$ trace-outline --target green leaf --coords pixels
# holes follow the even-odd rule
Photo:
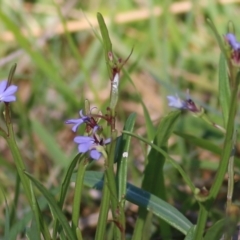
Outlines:
[[[225,219],[222,219],[220,220],[215,223],[208,229],[204,238],[204,240],[217,240],[221,239],[222,236],[224,231]]]
[[[162,173],[164,162],[165,164],[165,157],[159,152],[156,149],[152,148],[151,149],[148,156],[148,163],[145,170],[144,174],[144,178],[142,186],[144,190],[146,190],[160,197],[161,194],[163,190],[164,185],[164,183],[162,187],[158,187],[163,183],[163,171]],[[173,131],[175,123],[178,118],[180,114],[180,111],[173,111],[163,118],[159,124],[154,141],[155,145],[166,149],[168,140]]]
[[[193,193],[195,192],[195,187],[188,175],[185,172],[182,168],[180,164],[178,163],[172,158],[168,155],[168,153],[161,148],[152,143],[146,139],[142,137],[132,133],[125,131],[121,131],[125,134],[126,134],[130,135],[141,141],[146,143],[150,146],[156,150],[164,156],[166,160],[170,162],[174,168],[176,168]]]
[[[10,237],[6,239],[8,240],[16,240],[18,235],[19,234],[23,232],[26,227],[32,219],[32,216],[34,216],[30,213],[28,213],[24,215],[21,219],[21,221],[17,221],[11,228],[9,236]]]
[[[42,141],[45,145],[47,149],[53,160],[56,164],[61,166],[65,168],[67,167],[69,162],[65,154],[58,145],[53,137],[40,122],[36,120],[32,120],[32,124],[33,130]]]
[[[166,193],[165,188],[163,167],[165,162],[165,157],[160,152],[153,148],[151,148],[148,157],[148,162],[144,172],[144,177],[142,185],[142,188],[147,191],[166,201]],[[154,140],[154,144],[158,146],[163,149],[167,149],[167,142],[174,128],[175,123],[180,114],[180,111],[173,111],[163,118],[159,124]],[[139,217],[136,223],[133,240],[144,234],[142,229],[151,227],[145,225],[150,222],[146,220],[149,218],[147,217],[148,213],[145,208],[139,208]],[[159,223],[161,230],[163,236],[171,236],[171,231],[168,224],[160,219],[160,223]]]
[[[173,227],[177,229],[181,232],[186,235],[190,228],[193,226],[191,222],[175,208],[166,202],[162,200],[150,193],[132,185],[128,183],[125,198],[129,201],[139,206],[143,207],[147,209],[157,216],[161,218],[168,223]],[[86,171],[84,178],[84,184],[89,187],[101,190],[103,186],[103,173],[95,171]]]
[[[41,225],[44,226],[42,215],[40,213],[39,207],[34,194],[32,184],[30,181],[30,186],[32,201],[32,210],[34,213],[33,217],[33,221],[32,223],[35,230],[36,240],[41,239],[40,234],[41,236]],[[48,231],[48,235],[50,235],[49,233]],[[42,229],[44,229],[43,226]]]
[[[98,24],[99,24],[102,37],[103,41],[105,56],[106,63],[110,62],[109,61],[109,52],[113,53],[112,52],[112,44],[109,35],[108,30],[103,17],[101,14],[101,13],[98,12],[97,15]],[[111,68],[109,64],[107,64],[108,71],[112,80],[112,72]]]
[[[70,240],[75,240],[76,238],[75,233],[73,233],[69,225],[68,221],[60,208],[54,198],[52,194],[38,181],[32,176],[29,173],[25,172],[25,173],[28,177],[34,184],[38,189],[44,196],[47,200],[51,208],[55,218],[57,218],[61,224],[66,234]]]
[[[183,138],[188,142],[202,148],[218,155],[220,155],[222,151],[221,148],[214,144],[210,141],[206,140],[205,139],[196,137],[192,135],[183,133],[178,131],[174,131],[174,135],[175,134],[178,136]]]
[[[123,195],[124,197],[126,192],[127,176],[127,164],[130,146],[130,143],[131,137],[123,134],[119,139],[118,144],[115,150],[115,156],[117,155],[117,165],[118,165],[117,170],[118,193],[118,199],[121,203],[122,197]],[[124,129],[130,132],[132,132],[135,124],[136,117],[136,113],[132,113],[128,118],[125,124]],[[123,156],[123,153],[127,154],[127,156]],[[124,206],[124,205],[125,204],[121,205]]]
[[[227,53],[224,45],[222,40],[222,36],[220,36],[215,26],[211,20],[209,19],[207,19],[207,21],[214,34],[220,48],[222,53],[224,54],[225,58],[227,58]]]
[[[10,235],[10,213],[9,208],[6,197],[1,187],[0,189],[2,194],[4,198],[5,204],[5,221],[4,234],[4,238],[2,239],[7,240],[8,240]]]
[[[41,238],[39,234],[36,234],[40,232],[39,231],[36,220],[35,216],[33,216],[33,221],[32,219],[31,227],[27,228],[26,232],[27,232],[26,234],[28,238],[28,239],[33,240],[41,240]]]
[[[224,125],[224,127],[226,127],[228,120],[229,113],[230,99],[230,88],[229,83],[228,72],[227,67],[226,60],[223,54],[220,55],[219,66],[219,99],[222,110],[223,119]]]
[[[142,100],[142,97],[141,99],[141,104],[143,109],[145,122],[146,122],[145,125],[146,123],[146,128],[149,141],[150,140],[152,140],[153,139],[155,135],[155,131],[156,131],[152,121],[149,113],[146,106]]]
[[[60,208],[62,208],[67,192],[69,188],[69,183],[71,182],[71,178],[76,165],[79,160],[81,159],[83,155],[81,154],[77,154],[77,155],[72,161],[67,171],[61,187],[59,203]]]
[[[196,225],[193,225],[189,230],[187,233],[187,234],[184,239],[185,240],[194,240],[194,235],[196,227]]]

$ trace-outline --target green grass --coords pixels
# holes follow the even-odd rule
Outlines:
[[[2,0],[0,10],[0,79],[7,78],[9,70],[14,63],[18,64],[13,83],[19,86],[18,101],[12,105],[12,115],[17,142],[28,172],[54,191],[60,184],[67,167],[77,152],[77,147],[72,140],[74,137],[69,126],[64,124],[66,119],[78,117],[78,111],[83,108],[85,98],[90,101],[91,106],[96,106],[104,112],[109,102],[110,83],[102,45],[98,38],[100,34],[97,24],[97,11],[106,19],[114,54],[124,60],[133,51],[132,55],[124,67],[120,85],[119,102],[116,109],[120,134],[125,121],[132,111],[137,113],[135,131],[144,136],[150,136],[153,130],[149,124],[149,120],[138,95],[139,93],[155,126],[170,110],[165,96],[177,94],[183,97],[188,88],[195,101],[206,108],[211,119],[217,123],[223,125],[220,102],[218,98],[218,67],[220,52],[217,42],[206,20],[208,18],[213,21],[220,34],[226,34],[229,22],[234,23],[236,35],[240,39],[240,27],[238,23],[240,5],[236,3],[226,4],[209,3],[205,6],[199,6],[199,1],[190,1],[194,8],[185,10],[183,5],[178,6],[178,11],[184,10],[180,13],[171,11],[171,6],[179,1],[78,1],[69,9],[65,4],[57,6],[68,11],[60,17],[59,10],[53,2],[44,0],[26,1],[12,1]],[[169,142],[169,151],[183,166],[195,184],[208,187],[211,183],[218,159],[215,154],[200,148],[183,138],[172,136]],[[168,201],[172,203],[180,203],[178,207],[185,216],[193,214],[197,208],[189,203],[189,210],[185,205],[193,199],[182,179],[173,167],[166,164],[165,183],[170,190],[167,194]],[[0,138],[0,179],[10,210],[12,209],[15,187],[15,170],[12,158],[6,144]],[[182,114],[175,130],[210,140],[214,144],[222,146],[223,136],[213,128],[205,125],[200,120],[186,114]],[[141,187],[142,173],[146,163],[146,148],[137,141],[132,140],[128,165],[129,182]],[[23,211],[29,211],[27,202],[21,188],[20,201],[16,207],[20,217]],[[83,204],[89,204],[89,197],[94,209],[99,206],[99,200],[89,196],[87,192],[83,198]],[[72,199],[71,188],[65,206],[67,217]],[[223,211],[225,198],[219,200],[220,208],[214,207],[212,211]],[[84,239],[90,239],[96,226],[91,231],[87,228]],[[90,170],[103,168],[101,161],[98,165],[91,165]],[[0,209],[5,209],[5,201],[2,195],[0,201]],[[154,9],[163,9],[162,15],[154,15]],[[61,32],[54,30],[65,24],[65,29]],[[17,57],[7,58],[17,51],[21,51]],[[52,179],[50,175],[58,169],[56,178]],[[0,220],[0,229],[4,230],[5,222]],[[134,226],[129,225],[129,234],[132,234]],[[0,218],[4,219],[4,211],[0,211]],[[158,230],[151,229],[151,234],[158,233]],[[136,89],[132,87],[129,76],[134,83]],[[45,205],[43,210],[49,214],[49,210]],[[77,28],[73,31],[73,25],[77,22]],[[0,230],[0,237],[5,233]],[[136,216],[136,209],[132,214]],[[89,215],[95,212],[90,210]],[[21,33],[24,28],[25,34]],[[87,213],[81,212],[82,216]]]

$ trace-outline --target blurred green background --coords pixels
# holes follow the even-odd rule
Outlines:
[[[18,101],[12,104],[12,115],[17,141],[28,171],[50,188],[54,189],[60,185],[63,172],[77,152],[77,147],[72,141],[75,135],[71,132],[71,127],[64,124],[65,120],[78,117],[78,111],[83,108],[85,99],[89,100],[91,106],[96,106],[104,112],[108,106],[110,82],[105,62],[96,16],[97,11],[102,14],[107,24],[115,55],[123,59],[127,57],[133,48],[133,53],[124,68],[130,75],[135,86],[134,88],[123,72],[120,85],[121,91],[117,111],[118,120],[117,125],[120,132],[127,117],[131,112],[137,112],[136,132],[142,135],[146,134],[144,115],[139,99],[139,93],[155,125],[169,110],[165,96],[177,94],[183,97],[189,88],[192,97],[198,105],[204,106],[212,120],[222,125],[222,120],[218,97],[218,64],[220,51],[206,20],[208,18],[212,20],[221,35],[227,33],[229,22],[234,24],[237,37],[240,41],[238,21],[240,10],[240,1],[223,0],[219,1],[155,1],[142,0],[102,1],[98,0],[78,1],[74,0],[62,1],[36,0],[30,1],[0,0],[0,79],[6,79],[12,65],[17,62],[17,70],[13,82],[20,87],[17,95]],[[176,160],[181,162],[185,170],[189,172],[196,185],[205,186],[211,183],[217,164],[218,156],[203,150],[174,135],[170,140],[170,152]],[[169,187],[169,201],[180,205],[182,210],[186,214],[190,212],[189,217],[195,220],[194,214],[196,209],[188,190],[170,165],[166,164],[166,183]],[[16,173],[11,155],[4,140],[0,138],[0,182],[10,204],[13,202]],[[222,134],[188,114],[183,114],[176,129],[200,137],[208,139],[221,146]],[[129,180],[139,186],[145,163],[146,148],[133,140],[131,159],[129,163]],[[98,211],[98,200],[96,203],[96,192],[86,191],[85,201],[92,199],[91,207],[87,206],[81,216],[88,216]],[[129,205],[130,217],[135,218],[136,207]],[[66,212],[70,211],[72,196],[70,192],[69,200],[66,204]],[[23,194],[22,205],[18,209],[23,209],[26,204]],[[213,215],[218,216],[222,214],[217,208]],[[2,197],[0,205],[2,211],[5,205]],[[0,225],[4,224],[4,217],[0,215]],[[94,167],[102,168],[100,160]],[[129,222],[130,229],[134,225]],[[0,123],[3,127],[2,119]]]

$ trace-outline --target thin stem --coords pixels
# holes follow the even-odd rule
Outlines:
[[[86,161],[83,159],[81,160],[80,161],[78,167],[77,177],[75,185],[75,189],[74,196],[72,214],[72,228],[75,232],[77,230],[78,226],[80,211],[80,205],[82,193],[83,187],[84,176],[88,161]]]
[[[97,240],[104,240],[105,238],[105,233],[107,224],[107,220],[109,208],[110,200],[110,191],[109,191],[107,179],[105,177],[104,182],[103,191],[101,204],[100,208],[100,212],[99,215],[97,228],[95,238]]]
[[[14,198],[14,204],[13,204],[10,216],[10,224],[12,227],[13,222],[14,223],[16,215],[16,208],[18,204],[19,195],[20,189],[20,181],[19,174],[17,174],[16,177],[16,184]]]
[[[230,158],[229,160],[228,167],[228,187],[227,196],[226,213],[226,220],[228,224],[226,224],[230,227],[232,224],[234,225],[231,220],[231,215],[232,199],[234,187],[234,158],[235,146],[232,151],[233,151],[233,153]],[[230,230],[227,226],[224,236],[224,240],[232,239],[231,236],[231,227]],[[236,135],[235,138],[234,145],[236,140]]]
[[[201,240],[203,239],[203,235],[205,228],[206,223],[208,214],[208,210],[207,210],[205,205],[204,204],[206,203],[200,203],[200,210],[197,223],[195,233],[195,235],[193,239],[197,240]]]
[[[110,194],[111,206],[113,218],[114,224],[115,222],[114,229],[116,239],[125,239],[125,219],[124,210],[120,205],[118,201],[117,187],[116,180],[114,172],[114,158],[116,142],[117,132],[116,130],[113,130],[111,134],[112,138],[112,142],[110,146],[108,157],[105,162],[106,168],[105,174],[107,179],[107,183],[109,188]]]
[[[212,186],[210,190],[208,198],[210,198],[215,199],[219,191],[226,172],[229,160],[232,150],[233,143],[234,127],[234,121],[237,108],[237,102],[238,84],[235,85],[237,85],[233,90],[231,98],[230,106],[230,110],[228,122],[226,130],[226,135],[225,137],[223,151],[218,170]]]
[[[229,160],[228,169],[228,184],[227,201],[226,213],[228,216],[230,208],[232,204],[232,198],[234,186],[234,155],[232,155]]]
[[[6,104],[6,112],[5,110],[6,116],[6,123],[8,131],[8,136],[5,138],[12,154],[17,170],[20,179],[27,197],[29,203],[31,207],[31,208],[36,216],[35,217],[40,220],[41,218],[39,206],[37,204],[37,212],[33,204],[34,204],[32,198],[33,197],[31,193],[30,182],[28,178],[24,173],[25,169],[26,170],[19,150],[15,140],[14,134],[13,127],[11,123],[10,113],[9,104]],[[39,221],[44,223],[39,226],[38,226],[42,233],[45,239],[51,239],[50,234],[48,230],[44,221]]]

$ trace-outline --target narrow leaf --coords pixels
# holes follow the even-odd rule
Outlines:
[[[108,30],[103,17],[101,14],[101,13],[98,12],[97,15],[98,24],[99,24],[102,37],[103,41],[104,51],[105,55],[105,59],[107,64],[108,71],[111,77],[110,77],[112,80],[112,73],[110,65],[108,64],[109,60],[109,55],[110,51],[112,54],[112,44],[109,35]]]
[[[223,53],[226,58],[227,58],[227,53],[225,47],[223,43],[222,38],[219,34],[215,26],[211,20],[209,19],[207,19],[207,21],[214,34],[220,48],[222,53]]]
[[[184,239],[185,240],[194,240],[194,235],[196,227],[196,225],[193,225],[189,230],[187,233],[187,234]]]
[[[130,135],[138,139],[143,142],[147,143],[150,146],[156,150],[164,156],[166,160],[170,162],[174,168],[176,168],[180,174],[183,178],[184,180],[190,188],[192,192],[195,192],[195,187],[193,183],[192,182],[189,177],[182,168],[179,163],[178,163],[172,158],[168,155],[168,153],[161,148],[152,143],[146,139],[142,137],[132,133],[125,131],[122,132],[129,135]]]
[[[192,135],[183,133],[178,131],[173,132],[178,136],[183,138],[188,142],[194,145],[202,148],[218,155],[220,155],[222,151],[221,152],[221,148],[214,144],[210,141],[206,140],[205,139],[196,137]]]
[[[142,184],[143,189],[166,201],[166,193],[165,188],[163,167],[165,163],[165,156],[164,156],[154,148],[151,148],[150,152],[148,156],[148,162],[144,172],[144,178]],[[160,121],[154,140],[154,144],[166,150],[167,148],[167,143],[168,139],[172,133],[175,123],[180,114],[180,111],[174,111],[170,113]],[[134,239],[135,237],[143,234],[143,228],[150,228],[145,224],[151,223],[146,219],[148,219],[147,215],[149,214],[145,208],[139,208],[139,214],[138,212],[139,217],[137,220],[134,232]],[[165,222],[161,218],[159,224],[163,236],[171,236],[171,231],[169,225]]]
[[[54,215],[55,215],[55,218],[57,218],[61,224],[66,234],[70,240],[76,240],[75,233],[73,233],[69,225],[68,221],[63,213],[59,207],[52,194],[38,181],[32,176],[29,173],[25,172],[25,173],[38,189],[44,196],[47,200],[49,204],[50,205]]]
[[[225,219],[222,219],[218,221],[211,226],[208,230],[204,238],[204,240],[217,240],[221,239],[222,235],[223,235],[224,229]]]
[[[226,127],[228,120],[229,113],[230,99],[230,90],[228,74],[227,66],[225,58],[223,54],[220,55],[219,66],[219,96],[220,104],[222,109],[222,113],[223,117],[224,127]]]
[[[68,190],[69,188],[69,184],[71,180],[72,174],[78,161],[80,160],[83,155],[79,154],[72,160],[72,161],[67,171],[61,187],[61,189],[59,203],[60,208],[62,208],[64,201],[65,198]]]
[[[126,200],[127,200],[139,206],[143,207],[147,209],[157,216],[158,216],[168,223],[173,227],[177,229],[181,232],[186,235],[190,228],[193,226],[191,222],[175,208],[166,202],[162,200],[150,193],[132,185],[128,183],[127,186],[127,191],[125,196]],[[103,173],[95,171],[86,171],[84,178],[84,182],[86,186],[100,190],[102,189],[103,185]]]
[[[127,164],[129,152],[130,144],[131,137],[123,134],[120,138],[118,146],[116,147],[115,154],[119,160],[120,161],[117,160],[118,167],[117,168],[117,172],[118,192],[118,196],[120,203],[122,199],[122,196],[124,196],[126,192],[127,176]],[[134,131],[133,130],[136,118],[136,113],[132,113],[128,118],[125,124],[124,129],[130,132]]]
[[[36,240],[41,240],[39,233],[38,235],[39,231],[38,226],[36,225],[38,225],[36,221],[35,216],[33,216],[33,219],[31,223],[31,227],[27,228],[26,234],[28,239],[33,240],[33,239]]]
[[[4,235],[4,240],[8,240],[9,239],[10,229],[10,213],[9,208],[6,197],[1,187],[0,189],[4,198],[5,204],[5,220]]]

